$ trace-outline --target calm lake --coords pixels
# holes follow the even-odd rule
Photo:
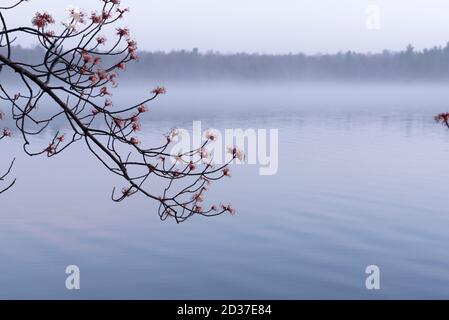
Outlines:
[[[56,158],[30,158],[23,155],[18,134],[12,142],[1,141],[0,168],[6,168],[10,158],[17,156],[14,174],[18,181],[14,189],[0,197],[0,299],[27,298],[220,299],[312,299],[449,298],[449,131],[433,121],[434,114],[449,111],[449,84],[366,85],[272,84],[251,85],[222,83],[199,85],[167,84],[168,93],[150,106],[151,111],[143,124],[144,140],[153,143],[172,127],[191,128],[193,120],[202,121],[204,128],[279,129],[279,170],[275,176],[260,176],[258,165],[233,166],[233,177],[214,184],[209,195],[211,201],[228,201],[238,209],[237,214],[208,219],[197,217],[177,226],[173,221],[160,222],[156,210],[156,204],[142,197],[136,196],[121,204],[110,202],[110,193],[114,185],[123,185],[106,171],[80,142]],[[368,291],[365,286],[365,267],[376,264],[381,269],[381,291]],[[68,291],[65,287],[65,267],[76,264],[81,270],[81,291]],[[150,87],[123,87],[116,99],[124,101],[148,94]],[[33,142],[47,146],[48,137]]]

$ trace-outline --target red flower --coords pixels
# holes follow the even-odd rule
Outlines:
[[[92,75],[89,77],[89,81],[93,84],[96,84],[98,82],[98,78],[94,75]]]
[[[201,194],[197,193],[199,194],[195,194],[192,198],[192,200],[196,202],[196,203],[201,202],[203,202],[203,198]]]
[[[116,126],[120,128],[122,127],[123,121],[122,119],[118,118],[114,118],[114,120],[113,120]]]
[[[101,15],[102,19],[105,20],[109,20],[107,19],[111,18],[111,16],[110,12],[109,12],[105,10],[104,10]]]
[[[134,40],[129,40],[127,41],[128,45],[128,49],[127,47],[129,53],[131,54],[136,52],[137,50],[137,42]]]
[[[117,74],[114,72],[110,72],[107,76],[109,81],[113,82],[114,84],[115,82],[116,77],[117,79]]]
[[[98,38],[97,36],[97,40],[96,38],[98,44],[102,44],[104,45],[106,41],[106,38],[103,36],[99,36]]]
[[[233,215],[237,212],[236,211],[234,208],[233,209],[231,205],[226,205],[222,204],[221,207],[224,211],[228,212],[232,215]]]
[[[102,16],[97,14],[98,13],[92,12],[91,17],[92,22],[98,24],[102,22],[103,20]]]
[[[117,8],[116,12],[119,13],[118,18],[122,18],[124,14],[130,11],[129,8],[121,9],[122,8]]]
[[[441,114],[440,114],[435,117],[435,121],[439,122],[440,123],[445,124],[449,126],[449,113],[443,113]]]
[[[133,137],[130,139],[130,143],[134,145],[138,145],[140,142],[137,138]]]
[[[104,88],[103,86],[100,90],[100,96],[111,95],[111,94],[108,90],[108,88],[104,86]]]
[[[97,71],[97,75],[100,80],[102,80],[106,79],[108,75],[107,75],[106,71],[102,69],[98,69]]]
[[[224,168],[223,171],[223,175],[227,177],[231,177],[230,169],[228,168]]]
[[[130,34],[130,32],[128,28],[118,28],[116,29],[117,31],[117,35],[119,35],[121,37],[128,37]]]
[[[140,123],[136,122],[132,122],[132,130],[135,132],[140,131],[141,127]]]
[[[194,207],[194,211],[198,213],[203,213],[204,211],[202,207],[198,205],[195,205]]]
[[[144,113],[148,111],[147,107],[144,105],[140,105],[138,108],[138,112],[140,113]]]
[[[55,36],[55,32],[53,31],[47,31],[46,33],[45,31],[45,36],[49,38],[53,38]]]
[[[3,136],[6,137],[12,137],[12,131],[10,129],[6,128],[4,129],[3,130]]]
[[[37,12],[32,20],[32,24],[38,28],[43,28],[47,26],[49,24],[53,24],[55,21],[51,15],[46,12],[42,13]]]
[[[228,147],[228,153],[232,154],[233,158],[242,161],[245,159],[245,155],[244,155],[243,151],[235,147]]]
[[[155,87],[157,88],[153,89],[152,93],[156,95],[164,94],[166,93],[166,89],[163,87]]]
[[[50,144],[45,150],[46,151],[48,156],[54,155],[56,152],[56,147],[55,149],[54,144]]]
[[[85,52],[86,53],[82,53],[82,58],[84,62],[85,64],[86,62],[86,64],[91,62],[93,59],[93,57],[89,54]]]
[[[217,139],[217,135],[214,133],[210,131],[209,131],[207,132],[206,133],[206,137],[208,140],[215,141]]]
[[[113,103],[111,99],[107,98],[105,101],[105,105],[104,103],[105,108],[109,107],[113,105]]]
[[[123,196],[126,197],[130,197],[132,195],[131,188],[123,188],[122,191]]]

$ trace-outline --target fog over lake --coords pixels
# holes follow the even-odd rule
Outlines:
[[[213,184],[208,197],[212,202],[228,201],[238,209],[237,214],[208,219],[196,217],[181,225],[159,221],[156,204],[138,195],[119,205],[110,201],[110,193],[114,185],[122,186],[120,180],[110,175],[80,142],[56,158],[27,158],[21,151],[20,136],[16,134],[12,142],[2,141],[1,168],[13,157],[17,158],[14,175],[18,180],[13,192],[2,194],[0,214],[0,298],[123,298],[188,299],[407,298],[449,298],[449,218],[447,210],[449,172],[446,168],[449,157],[449,131],[434,122],[434,115],[449,110],[449,83],[316,83],[299,82],[250,84],[246,82],[175,82],[155,83],[140,81],[122,85],[113,96],[115,103],[133,102],[147,95],[155,85],[166,85],[168,92],[151,104],[143,122],[142,142],[157,145],[171,127],[190,129],[193,121],[201,121],[204,128],[279,129],[279,170],[275,176],[260,176],[257,165],[232,166],[233,177]],[[81,291],[71,292],[64,287],[65,266],[77,264],[82,270]],[[365,289],[365,267],[373,263],[382,269],[382,290],[373,292]],[[63,124],[58,122],[46,135],[32,142],[45,147],[51,134]]]

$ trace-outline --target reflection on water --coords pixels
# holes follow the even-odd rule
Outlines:
[[[164,109],[160,118],[146,124],[146,139],[153,141],[173,125],[190,126],[192,120],[203,120],[203,125],[218,128],[280,128],[279,173],[274,177],[260,177],[257,166],[234,167],[233,178],[214,185],[210,198],[232,202],[238,209],[238,215],[210,219],[198,218],[181,225],[159,222],[154,203],[137,196],[122,204],[112,203],[109,198],[112,185],[121,182],[110,176],[80,144],[55,159],[18,157],[15,173],[19,182],[13,191],[1,197],[0,223],[0,298],[252,298],[449,298],[449,219],[447,207],[449,176],[446,166],[449,159],[449,133],[432,123],[432,115],[445,110],[449,95],[440,87],[418,89],[402,87],[379,96],[380,89],[341,90],[325,88],[303,96],[300,86],[286,99],[286,88],[258,94],[256,88],[225,88],[193,92],[185,87],[174,90],[153,108]],[[65,266],[75,264],[81,268],[81,291],[72,293],[65,289]],[[368,292],[365,288],[365,267],[372,264],[381,267],[381,292]],[[18,152],[20,145],[2,143],[2,163]],[[169,117],[168,108],[179,111],[183,116]],[[240,103],[247,107],[241,109],[228,107]],[[227,98],[213,101],[211,95]],[[194,111],[188,116],[190,105]]]

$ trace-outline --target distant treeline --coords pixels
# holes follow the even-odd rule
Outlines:
[[[128,65],[128,70],[121,77],[143,78],[161,81],[170,80],[206,80],[211,79],[226,80],[230,79],[241,80],[281,81],[304,80],[346,80],[350,81],[367,80],[373,81],[400,80],[420,81],[425,80],[449,80],[449,43],[444,47],[438,47],[417,51],[410,45],[404,50],[399,52],[383,51],[382,53],[364,54],[349,51],[335,54],[319,54],[315,55],[295,54],[274,55],[262,54],[223,54],[215,52],[201,53],[196,49],[189,51],[157,52],[140,52],[139,61]],[[40,55],[39,49],[29,49],[15,48],[15,58],[33,62],[33,58]]]

